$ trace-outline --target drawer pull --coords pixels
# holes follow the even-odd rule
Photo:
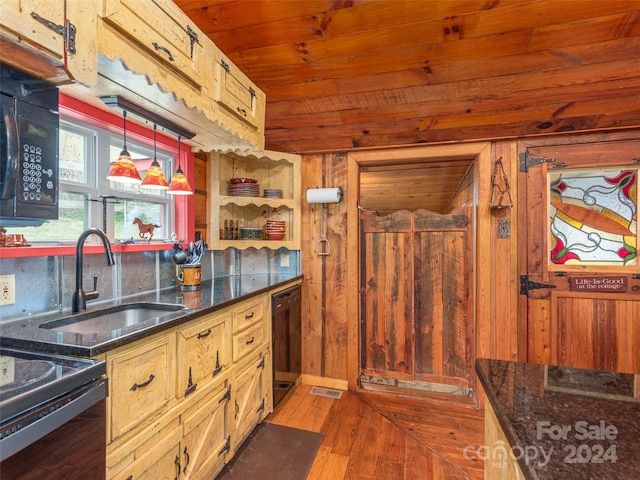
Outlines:
[[[245,118],[247,115],[247,114],[246,110],[239,107],[237,107],[237,111],[243,115]]]
[[[132,391],[136,391],[139,388],[143,388],[147,386],[152,382],[155,377],[153,374],[150,374],[149,378],[146,382],[138,384],[139,383],[134,383],[130,390]]]
[[[176,465],[177,469],[177,474],[175,478],[174,476],[174,480],[178,480],[180,476],[181,472],[181,467],[179,455],[176,455],[175,459],[174,460],[174,464]]]
[[[187,468],[190,462],[190,456],[189,456],[187,447],[185,445],[184,451],[185,452],[183,452],[186,458],[186,460],[185,465],[183,469],[183,473],[185,473],[187,472]]]
[[[251,314],[245,315],[245,320],[247,320],[253,318],[255,314],[254,313],[252,310]]]
[[[162,46],[155,42],[152,43],[154,44],[152,44],[156,51],[160,50],[161,51],[165,52],[167,54],[169,61],[174,62],[174,59],[171,53],[166,47]]]
[[[252,336],[251,339],[246,341],[245,344],[248,345],[252,344],[255,340],[255,337]]]
[[[200,339],[208,337],[211,333],[211,329],[208,329],[207,331],[203,333],[199,333],[197,336],[197,339]]]

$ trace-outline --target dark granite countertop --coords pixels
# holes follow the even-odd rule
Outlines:
[[[172,312],[167,315],[110,332],[85,334],[68,332],[39,327],[44,323],[54,321],[72,314],[68,311],[60,311],[46,315],[41,315],[6,323],[0,326],[0,346],[47,353],[91,357],[113,349],[229,306],[256,295],[267,292],[277,287],[302,278],[296,275],[279,275],[257,274],[255,275],[233,275],[202,282],[201,290],[193,292],[182,292],[178,286],[160,290],[151,293],[100,304],[89,302],[87,312],[122,304],[138,302],[147,302],[185,305],[184,309]]]
[[[640,375],[636,375],[496,360],[477,359],[476,371],[503,430],[526,478],[532,480],[544,479],[615,480],[640,478]],[[487,452],[499,446],[487,445]]]

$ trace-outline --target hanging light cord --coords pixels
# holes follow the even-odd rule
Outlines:
[[[178,170],[182,171],[181,170],[181,137],[182,136],[178,135]]]
[[[126,121],[127,111],[125,110],[123,110],[123,124],[124,122],[123,131],[124,139],[123,150],[127,151],[127,145],[126,147],[127,139]]]
[[[156,163],[157,165],[156,145],[156,134],[157,126],[158,125],[154,124],[154,159],[153,163]]]

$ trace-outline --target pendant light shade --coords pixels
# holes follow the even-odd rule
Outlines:
[[[126,111],[123,111],[123,128],[124,142],[122,150],[116,161],[110,164],[110,171],[107,179],[124,183],[134,184],[138,184],[142,183],[139,173],[126,147]]]
[[[144,179],[141,186],[148,188],[161,190],[170,188],[167,181],[157,160],[156,149],[156,135],[157,125],[154,124],[154,157],[153,161],[151,165],[147,171]]]
[[[180,144],[181,139],[179,135],[178,140],[178,166],[176,171],[172,179],[167,193],[174,195],[192,195],[193,192],[183,171],[181,168],[181,149],[180,151],[181,143]]]

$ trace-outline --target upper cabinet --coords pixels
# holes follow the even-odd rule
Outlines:
[[[106,26],[104,34],[100,39],[100,53],[112,59],[119,58],[132,70],[149,76],[153,83],[164,83],[165,87],[180,91],[189,86],[199,92],[203,89],[203,84],[212,81],[204,73],[205,58],[204,54],[205,36],[172,2],[160,0],[104,0],[103,8],[100,13]],[[112,34],[120,37],[120,41],[108,41]]]
[[[194,151],[204,151],[264,148],[265,96],[171,0],[1,0],[0,5],[0,45],[2,62],[59,85],[62,93],[100,108],[106,108],[98,98],[108,96],[119,96],[195,134],[189,141]]]
[[[265,102],[266,102],[265,94],[254,85],[221,51],[217,50],[215,65],[216,77],[215,100],[225,107],[238,118],[260,132],[264,133]]]
[[[47,79],[56,84],[76,82],[89,86],[95,85],[97,78],[97,52],[96,15],[97,3],[84,0],[3,0],[0,4],[0,47],[2,61],[39,78]]]

